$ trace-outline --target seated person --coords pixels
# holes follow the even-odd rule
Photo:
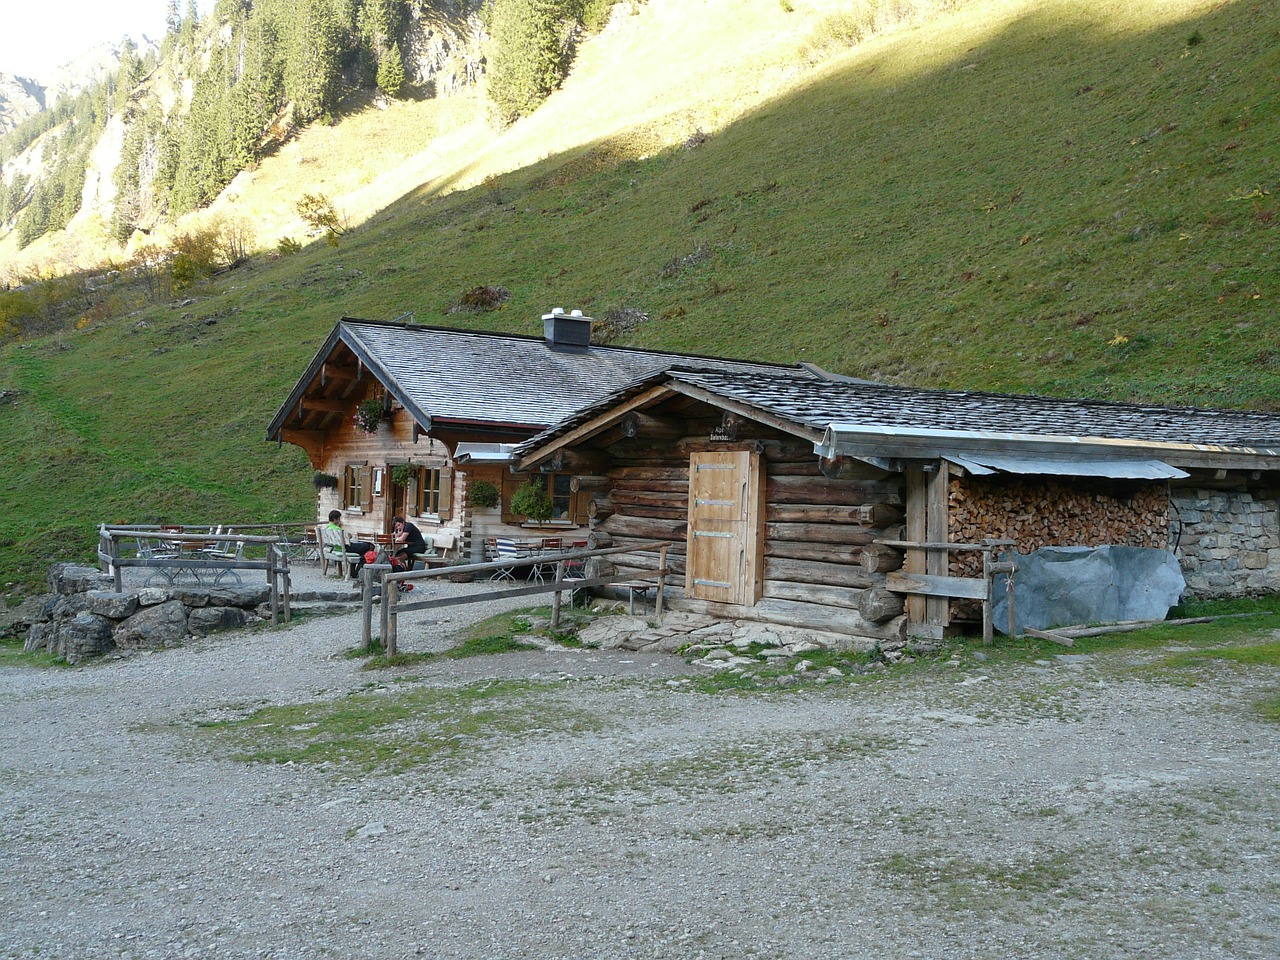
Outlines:
[[[420,530],[412,522],[407,522],[403,516],[395,516],[393,520],[394,528],[394,542],[400,545],[396,552],[396,556],[404,560],[409,570],[413,570],[416,559],[428,552],[428,546]]]
[[[364,564],[364,554],[374,548],[374,544],[359,540],[347,540],[345,550],[350,559],[351,569],[351,575],[353,579],[357,577]],[[340,511],[332,509],[328,515],[328,529],[342,530],[341,524],[342,516]]]

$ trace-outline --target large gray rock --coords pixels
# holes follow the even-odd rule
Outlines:
[[[27,637],[24,644],[24,652],[34,652],[46,650],[49,639],[56,633],[57,627],[56,623],[46,621],[34,623],[29,627]]]
[[[138,591],[138,597],[139,605],[145,607],[159,605],[169,600],[170,596],[169,591],[161,587],[147,586]]]
[[[53,608],[59,598],[55,595],[28,596],[16,607],[10,607],[0,604],[0,635],[19,637],[27,633],[32,625],[49,621],[52,617]]]
[[[60,595],[50,610],[50,618],[59,621],[69,620],[89,608],[89,601],[86,592],[67,595]]]
[[[115,620],[123,620],[133,615],[139,607],[138,597],[136,593],[120,593],[105,591],[89,591],[86,596],[88,612]]]
[[[241,628],[246,624],[246,613],[239,607],[202,607],[191,610],[187,620],[187,629],[193,636],[205,636],[213,632]]]
[[[1168,550],[1122,546],[1095,547],[1044,547],[1028,555],[1015,555],[1017,567],[1014,577],[1017,629],[1030,628],[1044,630],[1057,626],[1137,620],[1163,619],[1185,590],[1185,582],[1176,557]],[[1003,632],[1008,630],[1007,578],[1000,576],[996,578],[993,611],[994,626]]]
[[[121,649],[156,649],[180,645],[188,634],[188,616],[186,608],[180,600],[170,600],[158,605],[144,608],[117,625],[114,632],[115,643]]]
[[[47,581],[51,592],[65,595],[78,593],[93,589],[108,590],[112,589],[114,582],[111,576],[100,571],[96,568],[72,563],[58,563],[50,566],[47,573]]]
[[[114,624],[111,619],[86,612],[82,612],[69,621],[57,623],[46,645],[47,651],[72,663],[80,662],[88,657],[100,655],[112,649],[113,645],[112,635]]]
[[[218,586],[176,585],[170,589],[170,597],[183,601],[188,607],[199,608],[207,606],[253,608],[267,598],[269,591],[266,585],[247,585],[225,584]]]

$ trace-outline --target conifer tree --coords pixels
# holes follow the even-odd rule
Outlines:
[[[392,43],[390,49],[382,55],[377,74],[377,85],[384,93],[393,98],[398,97],[405,82],[405,72],[400,49],[398,43]]]

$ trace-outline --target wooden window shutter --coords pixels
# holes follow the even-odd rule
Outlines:
[[[515,523],[521,519],[511,511],[511,501],[516,491],[523,482],[528,478],[528,474],[515,474],[507,471],[502,474],[501,506],[501,518],[503,523]]]
[[[570,519],[578,526],[585,526],[590,522],[587,510],[590,499],[592,495],[589,491],[580,490],[570,492]]]
[[[362,508],[366,511],[371,511],[373,506],[373,467],[361,467],[362,475],[362,483],[363,501]]]
[[[446,466],[442,466],[439,470],[439,502],[438,515],[442,521],[451,518],[452,514],[452,470]]]
[[[344,465],[341,471],[341,505],[345,508],[350,506],[349,494],[350,484],[351,469],[350,465]]]

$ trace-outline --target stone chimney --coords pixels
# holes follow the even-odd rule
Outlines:
[[[554,350],[584,352],[590,349],[592,318],[584,316],[581,310],[575,309],[568,314],[560,307],[553,307],[550,313],[543,315],[544,335],[549,347]]]

